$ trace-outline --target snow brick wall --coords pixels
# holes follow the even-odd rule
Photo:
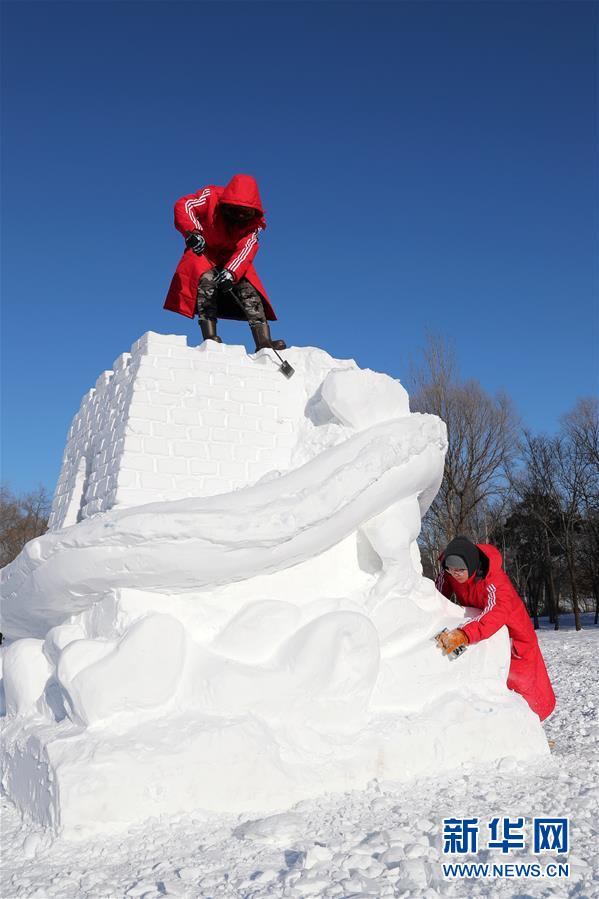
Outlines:
[[[104,372],[85,396],[70,428],[50,518],[50,530],[59,529],[116,506],[134,506],[152,502],[225,493],[255,482],[269,471],[288,468],[292,444],[293,387],[279,372],[268,350],[249,357],[244,347],[206,341],[198,347],[188,347],[186,337],[147,332],[113,363],[113,370]]]

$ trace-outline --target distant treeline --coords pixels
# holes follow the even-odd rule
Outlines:
[[[582,611],[595,611],[595,624],[599,617],[599,404],[596,397],[580,398],[563,418],[556,436],[535,435],[521,425],[508,395],[488,395],[477,380],[461,381],[452,350],[441,338],[430,337],[421,362],[412,376],[411,410],[437,414],[447,423],[449,444],[442,487],[424,520],[420,542],[425,572],[433,577],[438,569],[438,555],[452,537],[462,533],[478,543],[494,543],[504,555],[504,566],[527,605],[536,627],[540,615],[548,615],[557,630],[561,612],[573,612],[578,630]]]
[[[46,532],[51,508],[51,500],[46,488],[40,486],[35,490],[25,494],[17,495],[6,485],[1,485],[0,490],[0,568],[14,559],[28,541]]]

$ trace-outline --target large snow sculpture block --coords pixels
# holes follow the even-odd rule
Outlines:
[[[454,767],[467,760],[534,756],[548,751],[541,725],[522,698],[505,687],[511,649],[504,629],[451,662],[434,647],[433,634],[464,620],[464,611],[444,599],[422,575],[417,541],[421,520],[440,485],[446,446],[445,424],[433,416],[409,413],[407,394],[399,382],[312,348],[285,351],[297,374],[287,382],[268,350],[249,357],[243,348],[206,344],[192,350],[182,338],[146,334],[85,399],[71,430],[55,504],[52,532],[30,542],[3,574],[3,626],[13,642],[4,655],[7,714],[2,754],[4,788],[22,810],[40,823],[75,834],[123,826],[149,816],[199,807],[240,812],[273,810],[322,791],[360,787],[374,777],[406,778]]]

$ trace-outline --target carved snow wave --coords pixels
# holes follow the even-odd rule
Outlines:
[[[408,497],[417,497],[423,516],[439,487],[446,444],[445,424],[432,415],[413,414],[408,417],[377,424],[328,449],[299,468],[268,481],[228,494],[158,503],[102,513],[68,528],[46,534],[29,543],[17,559],[2,571],[3,591],[2,613],[5,631],[9,636],[43,636],[49,628],[86,609],[113,587],[131,587],[165,593],[184,593],[287,568],[327,550],[392,505]]]

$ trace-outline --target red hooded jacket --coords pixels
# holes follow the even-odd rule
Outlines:
[[[524,604],[502,566],[502,556],[494,546],[486,544],[477,544],[478,549],[488,560],[488,573],[482,578],[475,573],[463,584],[458,583],[443,567],[436,581],[437,589],[448,599],[453,593],[461,605],[482,609],[480,615],[460,628],[467,636],[470,643],[476,643],[491,636],[506,624],[511,640],[511,660],[507,683],[508,688],[521,694],[542,721],[555,709],[556,700],[532,623]]]
[[[236,281],[246,277],[262,296],[267,320],[276,320],[276,316],[269,302],[264,288],[253,266],[253,260],[258,250],[259,233],[267,226],[256,180],[251,176],[237,173],[226,187],[210,185],[193,194],[182,197],[175,204],[175,226],[185,237],[189,231],[200,230],[207,244],[204,253],[200,256],[186,249],[176,269],[163,307],[191,318],[196,314],[196,302],[198,282],[201,276],[216,265],[230,270]],[[230,223],[222,214],[219,208],[220,203],[251,207],[259,211],[260,216],[249,222]],[[244,315],[233,301],[219,304],[219,317],[244,320]]]

